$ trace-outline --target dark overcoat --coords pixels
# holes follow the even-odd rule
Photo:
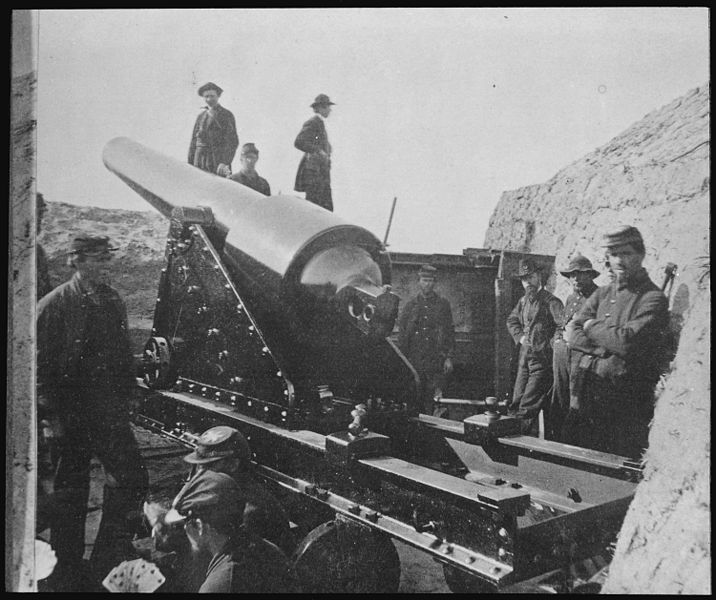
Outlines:
[[[586,446],[602,451],[636,457],[647,444],[649,423],[653,415],[654,388],[659,378],[665,353],[665,333],[668,326],[668,300],[661,290],[650,279],[645,270],[641,270],[627,282],[616,282],[598,289],[586,302],[574,319],[574,334],[570,343],[570,348],[584,353],[573,373],[576,408],[588,418],[589,425],[587,433],[594,439],[584,441]],[[584,324],[589,320],[594,320],[585,331]]]
[[[454,350],[454,328],[450,303],[444,298],[435,293],[425,295],[421,293],[406,303],[399,320],[399,333],[398,344],[401,350],[418,371],[426,371],[441,370],[445,359],[451,358]]]
[[[320,116],[315,115],[304,123],[301,130],[295,139],[294,146],[305,153],[299,164],[294,187],[295,191],[306,192],[323,187],[330,186],[330,160],[331,148],[327,135],[325,124]],[[319,150],[323,150],[329,157],[325,157],[319,154]]]
[[[188,156],[188,163],[201,169],[215,174],[219,165],[224,164],[230,167],[235,155],[239,142],[234,115],[228,110],[219,104],[212,110],[205,106],[196,119],[192,134]]]
[[[233,174],[228,178],[231,180],[246,186],[267,196],[271,195],[270,186],[266,179],[263,178],[256,173],[252,177],[241,171],[240,170],[239,172]]]

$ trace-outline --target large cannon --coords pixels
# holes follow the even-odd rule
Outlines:
[[[505,590],[527,581],[544,586],[545,578],[562,574],[558,588],[571,592],[579,580],[569,576],[570,566],[592,557],[604,557],[618,530],[640,474],[640,468],[621,457],[519,435],[518,423],[487,404],[487,411],[456,422],[417,413],[416,406],[417,374],[389,338],[399,309],[398,298],[391,290],[391,261],[373,234],[301,199],[287,196],[265,197],[241,185],[204,172],[122,137],[107,143],[103,163],[170,220],[165,265],[161,276],[151,339],[147,343],[139,382],[146,393],[139,423],[191,447],[199,432],[214,424],[230,424],[249,436],[258,472],[285,505],[303,538],[293,558],[305,591],[397,591],[400,563],[391,539],[398,539],[427,553],[443,564],[449,585],[456,590]],[[491,258],[486,272],[498,272]]]

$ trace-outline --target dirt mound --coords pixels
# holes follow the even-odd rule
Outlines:
[[[71,277],[72,271],[66,264],[66,253],[73,238],[82,233],[108,236],[114,246],[119,248],[115,257],[117,265],[113,285],[126,301],[130,328],[136,348],[145,342],[151,327],[161,269],[164,263],[164,250],[170,221],[155,211],[133,211],[92,207],[84,207],[53,201],[46,197],[47,209],[38,241],[47,253],[51,280],[54,287]]]
[[[602,233],[621,224],[636,225],[644,236],[647,252],[644,264],[655,283],[662,284],[664,266],[671,261],[679,266],[679,275],[669,297],[673,332],[681,337],[672,370],[660,387],[650,434],[644,481],[639,486],[623,526],[605,591],[615,593],[709,593],[711,588],[710,565],[710,327],[709,254],[710,137],[710,84],[706,84],[653,112],[602,147],[563,169],[547,182],[504,193],[490,221],[484,247],[556,255],[559,270],[577,250],[591,259],[597,269],[603,271],[603,253],[599,244]],[[568,280],[557,276],[556,294],[563,300],[568,293]],[[607,283],[602,275],[596,283]]]

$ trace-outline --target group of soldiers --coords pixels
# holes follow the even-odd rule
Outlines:
[[[37,310],[37,411],[40,424],[37,531],[50,530],[50,543],[58,560],[54,571],[39,587],[44,591],[102,591],[98,581],[123,560],[137,557],[132,541],[139,530],[136,517],[144,501],[144,513],[156,539],[178,554],[178,564],[169,566],[165,591],[283,592],[297,589],[286,555],[293,550],[289,521],[278,502],[253,479],[249,444],[237,429],[214,427],[199,438],[197,448],[186,459],[194,468],[189,480],[176,497],[171,508],[146,502],[149,486],[148,473],[130,424],[130,405],[136,386],[134,359],[130,345],[125,304],[110,284],[114,248],[104,236],[77,236],[67,255],[74,276],[39,299]],[[90,560],[85,562],[85,525],[90,489],[91,459],[100,459],[105,475],[101,517]]]
[[[236,173],[232,172],[231,165],[239,145],[235,116],[218,102],[223,90],[216,84],[210,81],[198,88],[198,93],[204,100],[206,105],[195,121],[188,154],[188,163],[210,173],[225,177],[249,187],[267,196],[271,194],[269,183],[257,173],[256,168],[259,152],[254,143],[247,143],[242,146],[240,156],[241,169]],[[330,177],[331,159],[331,146],[328,140],[325,122],[335,104],[326,94],[319,94],[311,105],[315,115],[304,123],[294,142],[294,146],[304,153],[299,164],[294,187],[295,191],[306,193],[306,200],[333,212],[333,206]]]
[[[295,591],[298,585],[286,558],[296,545],[281,505],[254,480],[249,444],[239,431],[225,426],[210,429],[199,438],[196,450],[185,458],[193,470],[169,508],[147,501],[148,473],[130,425],[130,403],[136,386],[125,304],[110,284],[114,248],[107,237],[85,235],[74,238],[66,259],[75,274],[52,291],[44,273],[38,281],[37,332],[37,378],[38,420],[41,424],[41,485],[38,495],[38,531],[48,527],[59,564],[45,584],[53,591],[78,591],[82,574],[95,583],[120,561],[136,555],[127,518],[144,502],[144,515],[158,546],[176,550],[179,559],[166,583],[167,591]],[[573,290],[564,304],[544,288],[545,275],[532,259],[521,260],[517,275],[525,291],[505,324],[519,351],[514,389],[506,411],[520,421],[523,434],[537,435],[539,411],[544,411],[544,434],[547,439],[637,459],[647,445],[648,426],[653,414],[653,394],[663,363],[668,316],[668,300],[644,270],[645,243],[636,227],[626,227],[604,235],[603,245],[611,283],[598,288],[593,281],[599,274],[585,256],[575,255],[561,275],[569,279]],[[455,337],[450,303],[435,291],[438,274],[434,265],[423,265],[419,272],[419,294],[405,304],[400,316],[398,346],[419,375],[421,411],[432,414],[453,369]],[[233,174],[230,167],[239,142],[233,115],[217,103],[222,90],[211,82],[198,90],[208,104],[195,124],[188,162],[197,167],[233,179],[269,196],[269,184],[254,171],[259,152],[253,143],[242,146],[240,172]],[[307,199],[331,211],[330,150],[324,123],[333,103],[322,93],[312,105],[317,115],[305,122],[294,144],[304,152],[296,179],[296,190],[306,191]],[[101,521],[89,565],[83,560],[91,460],[99,457],[105,474]],[[38,230],[45,203],[38,194]]]
[[[652,282],[642,264],[645,256],[644,242],[638,228],[628,226],[606,234],[602,241],[610,283],[598,288],[593,280],[599,275],[588,258],[576,254],[561,275],[569,279],[573,290],[564,304],[544,287],[546,275],[531,257],[520,260],[517,276],[525,292],[506,320],[506,327],[517,348],[516,374],[512,396],[506,407],[508,415],[518,418],[522,434],[538,436],[540,411],[544,417],[544,437],[549,440],[632,458],[638,460],[647,445],[649,424],[653,415],[655,386],[662,372],[667,351],[668,301],[661,289]],[[400,319],[399,346],[418,373],[421,381],[420,397],[422,411],[431,415],[440,399],[446,378],[453,368],[454,334],[449,302],[435,293],[436,268],[426,264],[419,272],[421,290],[416,298],[406,304]]]

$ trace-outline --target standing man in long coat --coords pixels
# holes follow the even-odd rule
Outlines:
[[[419,397],[421,404],[420,410],[426,414],[432,415],[435,408],[435,399],[441,397],[446,377],[453,371],[454,328],[450,304],[448,300],[438,295],[434,290],[438,270],[433,265],[423,265],[419,272],[419,283],[420,291],[417,296],[407,302],[400,316],[398,346],[415,369],[420,379]]]
[[[239,143],[234,115],[228,110],[219,104],[219,98],[224,91],[213,82],[208,82],[199,88],[198,95],[204,98],[206,105],[196,119],[192,134],[188,156],[188,163],[210,173],[228,176],[231,172],[231,164],[235,156]]]
[[[552,349],[551,345],[563,308],[562,302],[543,287],[541,272],[537,265],[530,259],[521,259],[518,269],[518,276],[525,291],[507,320],[507,329],[517,345],[520,345],[517,374],[513,392],[513,398],[508,408],[510,413],[520,419],[522,433],[536,436],[538,432],[538,414],[546,404],[553,379],[552,368]]]
[[[579,445],[598,450],[638,459],[648,444],[648,428],[654,411],[654,389],[660,375],[661,366],[666,349],[665,334],[668,324],[668,300],[656,284],[652,282],[642,264],[645,254],[645,246],[640,231],[634,227],[625,227],[604,235],[603,247],[616,280],[607,286],[600,287],[586,302],[565,332],[570,347],[584,353],[572,374],[575,379],[575,396],[570,414],[576,409],[580,413],[584,437]]]
[[[333,212],[333,207],[330,176],[331,160],[331,146],[328,139],[325,122],[331,112],[333,103],[327,95],[319,94],[311,105],[316,114],[304,123],[301,130],[295,140],[294,146],[304,153],[298,168],[294,189],[299,192],[306,192],[306,200]]]
[[[63,498],[61,510],[54,511],[50,519],[51,543],[59,560],[50,584],[53,591],[79,591],[76,586],[80,573],[84,571],[85,529],[90,477],[90,462],[93,457],[100,458],[105,474],[101,520],[90,561],[99,580],[116,564],[133,554],[127,516],[140,508],[148,487],[148,476],[129,422],[129,402],[136,383],[124,302],[110,285],[109,262],[115,249],[109,247],[108,237],[77,236],[72,243],[69,261],[75,272],[72,278],[43,297],[37,305],[37,385],[38,419],[45,422],[45,433],[54,447],[53,463],[55,467],[54,494]]]
[[[570,404],[570,372],[573,358],[578,358],[579,353],[571,351],[563,338],[565,326],[571,321],[597,287],[593,280],[600,274],[593,268],[590,260],[578,253],[571,260],[566,270],[560,272],[562,276],[568,278],[572,286],[572,292],[566,299],[564,310],[558,324],[553,347],[553,389],[550,403],[545,413],[545,439],[573,443],[563,438],[563,427]]]

